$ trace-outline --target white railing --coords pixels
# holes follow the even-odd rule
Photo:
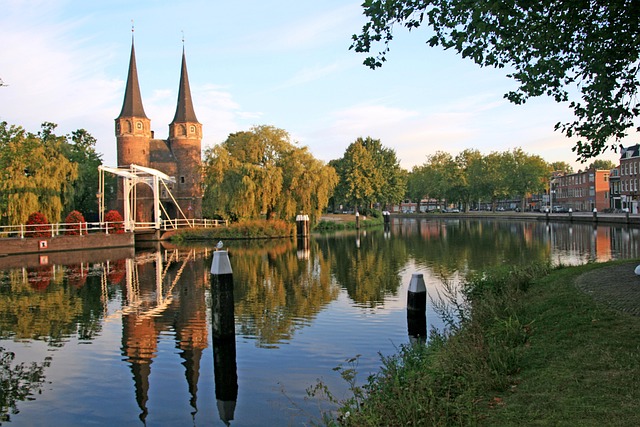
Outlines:
[[[0,238],[15,237],[23,238],[36,236],[45,237],[53,237],[61,235],[84,235],[98,233],[111,234],[115,233],[119,230],[124,230],[124,222],[121,221],[117,222],[101,222],[64,223],[48,224],[20,225],[0,226]],[[182,228],[211,228],[227,225],[227,221],[223,220],[197,219],[173,219],[163,221],[161,228],[163,231]],[[156,225],[155,222],[135,222],[135,229],[148,230],[154,230]]]
[[[0,238],[15,237],[23,238],[35,236],[48,237],[53,237],[61,235],[84,235],[97,233],[112,234],[124,229],[124,225],[121,220],[120,222],[104,222],[102,223],[96,222],[67,223],[20,225],[0,226]]]

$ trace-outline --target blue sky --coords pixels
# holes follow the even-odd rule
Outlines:
[[[270,125],[286,130],[300,146],[308,146],[315,157],[325,161],[341,157],[349,144],[362,135],[380,139],[383,145],[394,149],[402,166],[407,169],[423,163],[437,151],[446,151],[454,155],[467,148],[475,148],[485,154],[519,147],[548,161],[566,161],[580,169],[571,149],[575,142],[552,130],[556,122],[571,120],[571,111],[547,98],[538,98],[518,107],[505,101],[502,95],[516,86],[506,75],[507,71],[481,68],[449,51],[426,46],[427,33],[423,29],[410,33],[398,27],[385,67],[374,71],[361,64],[365,56],[348,50],[352,34],[359,32],[365,21],[359,0],[287,1],[165,1],[153,0],[36,1],[4,0],[0,17],[0,78],[9,86],[0,88],[0,119],[36,132],[43,121],[57,122],[59,134],[85,127],[98,141],[97,147],[107,165],[116,166],[114,122],[122,106],[131,42],[131,21],[134,20],[137,66],[144,106],[157,138],[166,138],[175,109],[179,77],[183,34],[194,107],[204,133],[203,148],[223,142],[230,133],[249,129],[252,125]],[[599,158],[617,161],[618,154],[609,152]]]

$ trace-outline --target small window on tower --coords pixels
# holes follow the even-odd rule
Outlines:
[[[142,124],[141,122],[138,122],[137,121],[136,126],[138,130],[142,129]]]
[[[180,178],[180,183],[183,184],[185,183],[185,178],[186,177],[182,176]]]
[[[190,132],[193,133],[195,133],[195,126],[191,126],[190,128]]]

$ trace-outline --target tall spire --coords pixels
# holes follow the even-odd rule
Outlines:
[[[183,46],[181,75],[180,78],[178,98],[176,112],[172,123],[184,122],[199,123],[196,117],[193,106],[187,70],[185,51]]]
[[[124,100],[121,112],[118,118],[125,117],[132,117],[147,118],[143,107],[138,80],[137,70],[135,56],[135,51],[133,35],[132,33],[132,41],[130,61]]]

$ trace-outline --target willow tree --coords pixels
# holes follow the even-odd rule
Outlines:
[[[312,156],[306,147],[299,147],[293,142],[286,131],[270,126],[255,126],[251,130],[232,134],[222,143],[205,151],[204,172],[205,192],[203,202],[203,208],[207,216],[219,216],[233,220],[265,217],[293,220],[296,214],[302,212],[311,216],[313,221],[317,219],[327,204],[338,179],[334,170]]]
[[[8,224],[24,224],[31,213],[40,211],[50,222],[59,222],[65,201],[71,189],[71,185],[77,176],[77,164],[70,161],[63,154],[66,150],[67,139],[63,136],[56,136],[53,132],[56,126],[52,123],[44,123],[40,132],[36,134],[25,131],[22,127],[0,122],[0,208],[4,222]]]

